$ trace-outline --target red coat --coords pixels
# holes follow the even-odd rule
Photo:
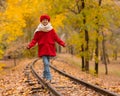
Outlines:
[[[32,40],[29,44],[29,46],[28,44],[29,48],[33,47],[37,42],[38,44],[38,56],[40,57],[45,55],[52,56],[56,56],[56,52],[55,43],[56,42],[62,46],[64,47],[65,45],[65,43],[59,38],[53,28],[52,30],[51,30],[47,32],[39,31],[37,33],[36,31]]]

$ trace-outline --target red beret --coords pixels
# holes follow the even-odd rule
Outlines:
[[[45,14],[46,15],[41,15],[40,18],[40,22],[44,19],[48,19],[46,20],[50,21],[50,16],[49,16]]]

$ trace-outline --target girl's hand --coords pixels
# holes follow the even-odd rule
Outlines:
[[[62,47],[66,47],[68,45],[66,44]]]
[[[28,46],[26,46],[26,49],[30,49],[30,47]]]

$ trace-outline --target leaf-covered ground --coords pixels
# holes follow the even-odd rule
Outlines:
[[[5,71],[1,71],[0,76],[0,96],[31,96],[29,95],[31,92],[29,86],[25,83],[26,79],[24,75],[24,72],[23,72],[26,65],[34,59],[23,59],[18,61],[17,62],[17,66],[15,67],[5,69]],[[66,58],[62,55],[63,58],[61,58],[61,56],[59,56],[62,61],[63,59],[64,58],[65,58],[64,60],[69,61],[69,63],[54,61],[53,62],[52,64],[61,69],[62,70],[63,70],[70,74],[75,76],[76,77],[84,80],[88,82],[99,86],[103,88],[105,88],[118,93],[120,94],[120,78],[118,74],[118,76],[114,76],[114,74],[105,75],[101,73],[98,77],[94,76],[93,75],[82,72],[79,65],[78,66],[76,62],[74,62],[78,60],[79,62],[79,59],[75,57],[70,57],[67,55],[66,54]],[[13,65],[13,61],[9,61],[8,63],[10,67],[10,64]],[[5,62],[0,61],[0,63],[7,63],[7,61]],[[119,67],[120,69],[119,65],[116,67]],[[68,57],[69,59],[69,60],[67,59]],[[112,65],[111,66],[114,68]],[[73,60],[75,59],[75,61]]]
[[[21,60],[23,61],[18,61],[20,62],[16,64],[19,64],[15,67],[13,67],[9,69],[9,68],[4,71],[6,72],[1,72],[0,77],[0,96],[29,96],[28,94],[30,93],[30,89],[29,86],[24,82],[28,79],[26,77],[25,79],[24,72],[23,74],[24,69],[28,62],[32,61],[30,60]],[[13,61],[6,61],[2,63],[7,63],[9,67],[10,64],[11,66],[13,65]]]

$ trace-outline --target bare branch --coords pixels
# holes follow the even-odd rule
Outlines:
[[[75,14],[77,14],[79,13],[74,10],[74,9],[67,7],[67,9]]]
[[[76,4],[78,12],[79,14],[81,11],[81,5],[79,3],[81,2],[78,0],[76,0]]]

